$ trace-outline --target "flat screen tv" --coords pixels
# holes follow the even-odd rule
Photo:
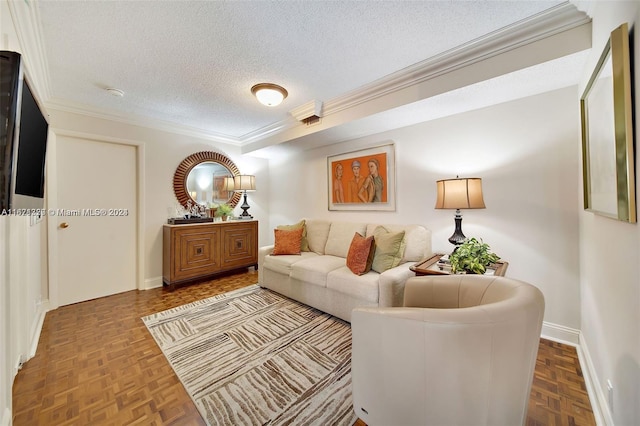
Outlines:
[[[0,51],[0,202],[0,212],[22,209],[42,209],[44,204],[45,163],[48,131],[48,122],[43,110],[38,103],[24,74],[21,56],[18,52]]]

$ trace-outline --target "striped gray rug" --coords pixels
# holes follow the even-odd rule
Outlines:
[[[271,291],[255,285],[147,316],[142,319],[193,400],[202,416],[209,425],[351,425],[357,420],[352,408],[351,387],[351,330],[348,323]]]

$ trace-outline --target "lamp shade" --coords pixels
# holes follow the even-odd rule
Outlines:
[[[255,176],[251,175],[237,175],[234,177],[235,185],[235,191],[255,191],[256,187],[255,182]]]
[[[222,189],[224,191],[234,191],[235,189],[235,184],[234,177],[225,177],[223,182]]]
[[[435,209],[474,209],[485,208],[482,190],[482,182],[481,178],[456,178],[456,179],[437,180],[437,197]]]

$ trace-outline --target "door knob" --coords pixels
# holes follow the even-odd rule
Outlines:
[[[65,229],[69,227],[69,224],[66,222],[64,222],[60,224],[60,228],[63,229]]]

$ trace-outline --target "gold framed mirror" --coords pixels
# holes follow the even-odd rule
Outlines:
[[[186,157],[179,165],[174,173],[173,184],[174,192],[178,201],[182,206],[186,207],[188,203],[208,206],[209,203],[227,204],[235,208],[242,195],[238,192],[229,191],[224,188],[224,178],[229,177],[234,177],[240,173],[234,162],[224,155],[216,152],[206,151],[201,151]]]
[[[624,23],[612,32],[580,101],[582,130],[582,145],[584,209],[599,215],[631,223],[637,223],[635,188],[635,167],[631,61],[628,24]]]

